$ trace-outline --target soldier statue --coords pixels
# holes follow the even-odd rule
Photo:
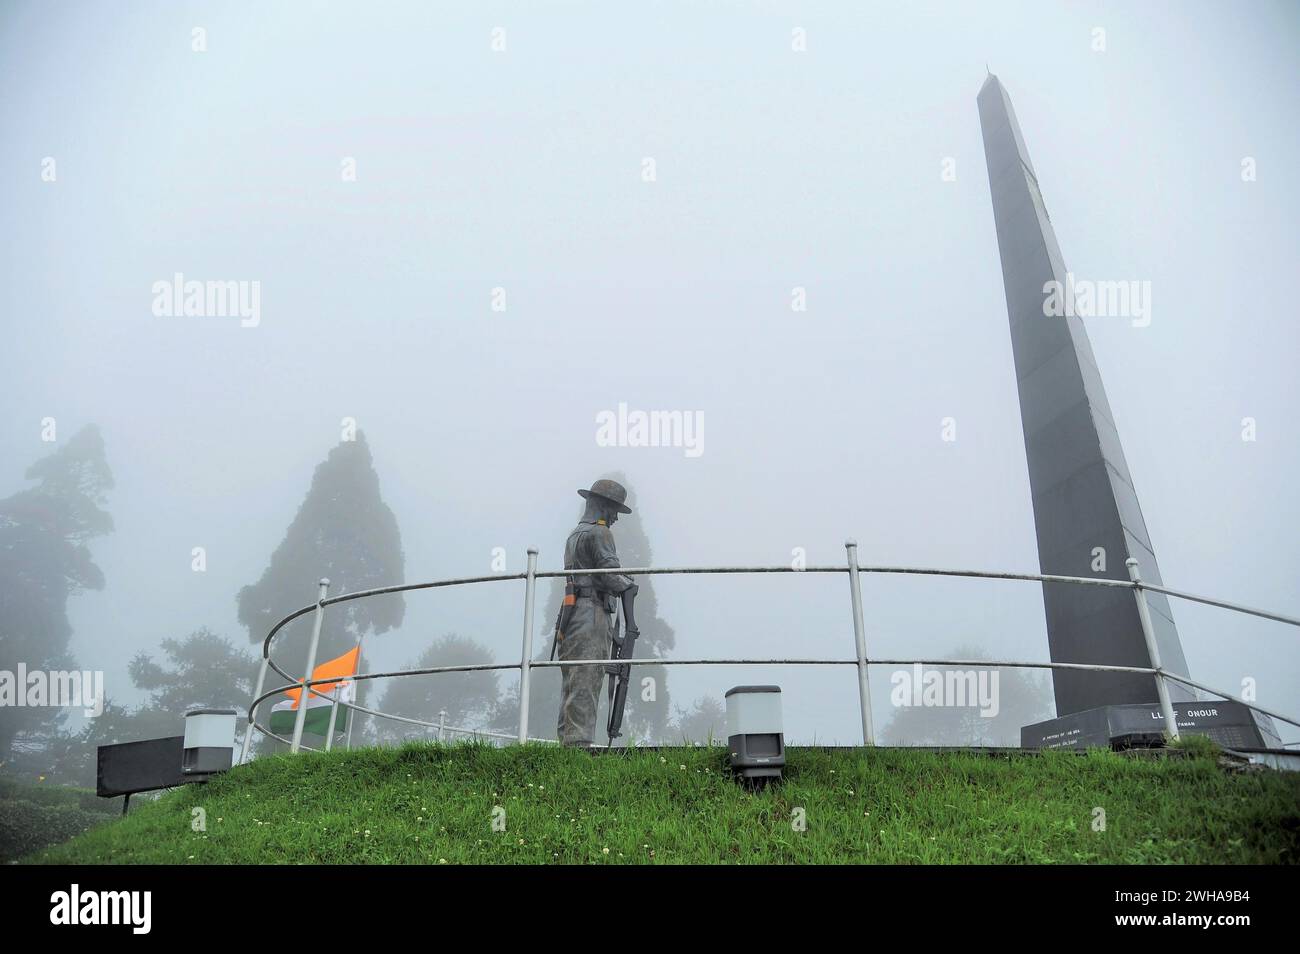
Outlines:
[[[564,601],[556,627],[555,639],[560,660],[610,660],[614,631],[612,622],[618,597],[626,592],[632,597],[638,589],[630,577],[620,574],[583,574],[583,570],[620,568],[619,560],[611,530],[619,515],[633,512],[626,506],[627,490],[614,480],[598,479],[589,490],[577,490],[586,501],[584,515],[565,543],[564,565],[567,577]],[[600,690],[606,669],[598,665],[562,667],[561,701],[557,729],[559,741],[567,747],[591,748],[595,734]]]

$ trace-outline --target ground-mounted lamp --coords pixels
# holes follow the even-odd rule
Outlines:
[[[237,713],[236,709],[200,708],[186,711],[182,761],[182,777],[187,781],[199,781],[210,775],[229,770],[233,763],[233,758]]]
[[[760,787],[780,778],[785,764],[781,694],[780,686],[736,686],[725,693],[728,734],[729,764],[734,774],[740,779]]]

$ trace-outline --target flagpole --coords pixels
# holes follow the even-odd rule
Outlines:
[[[350,751],[352,742],[352,734],[353,728],[356,718],[355,710],[348,721],[345,742],[345,749]],[[360,674],[361,653],[362,641],[364,637],[364,631],[359,634],[356,647],[357,651],[357,657],[355,673]]]
[[[302,682],[291,744],[291,753],[298,754],[303,733],[306,713],[309,705],[309,695],[312,689],[308,684],[313,678],[324,613],[323,601],[328,597],[329,578],[322,578],[319,582],[319,591],[312,633],[304,676]]]
[[[333,697],[331,708],[331,713],[324,746],[326,752],[331,751],[339,707],[339,701],[342,691],[343,682],[341,681],[335,684],[334,690],[331,694]]]

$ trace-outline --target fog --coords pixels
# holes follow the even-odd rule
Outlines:
[[[25,488],[24,470],[58,445],[42,439],[42,420],[55,418],[60,439],[98,423],[116,483],[107,503],[116,531],[89,544],[107,585],[71,600],[72,652],[82,667],[105,670],[109,696],[135,702],[126,661],[204,625],[246,647],[234,594],[258,578],[348,418],[363,430],[403,540],[406,582],[491,573],[494,547],[517,573],[534,545],[543,569],[559,569],[581,488],[610,471],[626,474],[657,565],[788,564],[801,547],[810,565],[844,563],[846,537],[859,541],[861,563],[1037,571],[1038,561],[1003,289],[976,103],[988,64],[1012,97],[1067,264],[1076,275],[1152,282],[1150,326],[1102,318],[1087,325],[1166,584],[1300,616],[1296,359],[1300,343],[1288,289],[1300,256],[1298,13],[1294,4],[982,5],[666,4],[614,10],[600,4],[5,4],[0,12],[0,287],[4,287],[0,497]],[[680,657],[853,657],[852,618],[844,576],[658,577],[653,584]],[[931,658],[976,645],[993,658],[1048,659],[1038,585],[872,575],[863,580],[869,654]],[[1173,607],[1192,677],[1233,693],[1254,678],[1261,705],[1296,713],[1300,647],[1294,628],[1175,600]],[[367,645],[371,668],[398,668],[444,632],[473,636],[504,663],[519,660],[523,584],[507,582],[409,595],[404,625]],[[751,682],[781,683],[790,741],[860,742],[854,670],[681,667],[669,675],[675,704]],[[260,283],[258,319],[156,315],[154,284],[184,279]],[[699,448],[600,446],[596,420],[621,405],[702,417]],[[889,670],[873,673],[876,723],[889,719]]]

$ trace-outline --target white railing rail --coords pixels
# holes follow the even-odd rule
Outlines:
[[[256,721],[257,707],[267,699],[292,689],[302,689],[333,702],[330,726],[334,727],[340,706],[375,717],[438,730],[440,739],[455,734],[548,743],[528,736],[531,670],[563,666],[608,665],[608,660],[535,661],[531,658],[536,580],[569,576],[570,570],[537,571],[537,549],[528,548],[526,571],[382,587],[328,597],[328,579],[320,579],[318,600],[285,616],[270,630],[263,643],[262,662],[248,716],[241,761],[248,759],[253,730],[289,744],[293,752],[311,748],[301,743],[307,705],[299,704],[292,738],[284,738]],[[661,666],[717,665],[854,666],[857,670],[863,745],[874,745],[868,672],[870,666],[895,665],[959,666],[977,668],[1022,668],[1148,674],[1154,676],[1167,736],[1177,740],[1179,733],[1167,685],[1171,681],[1239,704],[1298,728],[1298,720],[1163,668],[1147,605],[1146,590],[1299,627],[1298,618],[1142,582],[1136,559],[1126,561],[1130,580],[958,569],[858,565],[856,542],[846,541],[847,562],[841,566],[744,566],[583,569],[583,575],[624,574],[634,576],[667,575],[787,573],[847,573],[855,641],[854,657],[837,659],[783,658],[705,659],[668,659],[653,657],[633,660],[633,664]],[[445,725],[445,712],[437,723],[381,712],[315,690],[317,684],[339,682],[338,677],[315,679],[293,676],[271,658],[271,643],[287,624],[314,611],[312,634],[304,671],[308,677],[314,671],[324,613],[329,606],[374,596],[428,589],[517,580],[525,581],[523,632],[520,663],[467,664],[358,674],[350,678],[357,681],[446,673],[518,670],[520,674],[520,710],[517,734]],[[971,660],[869,658],[867,650],[860,580],[862,574],[937,576],[1117,587],[1133,590],[1151,666],[1146,667],[1081,663]],[[268,668],[288,680],[288,684],[264,692]],[[334,732],[326,734],[326,751],[331,747]]]

